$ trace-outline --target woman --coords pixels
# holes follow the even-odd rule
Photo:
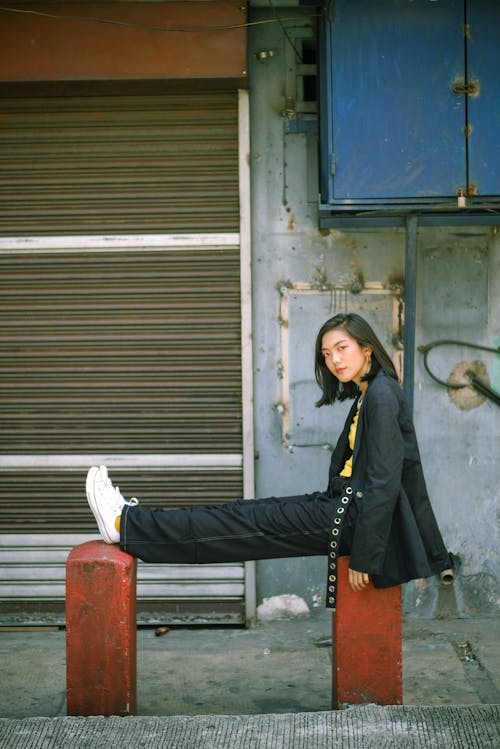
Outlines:
[[[328,555],[327,608],[336,608],[336,573],[338,556],[350,554],[349,584],[354,591],[362,591],[372,578],[375,587],[385,587],[436,574],[452,579],[450,562],[428,497],[413,425],[391,360],[369,324],[357,314],[337,314],[323,325],[316,338],[315,359],[316,380],[322,391],[317,407],[350,397],[355,399],[331,459],[328,487],[325,491],[290,497],[235,501],[224,505],[171,510],[152,509],[140,506],[135,498],[127,502],[109,479],[105,466],[91,468],[87,477],[87,497],[103,538],[108,543],[119,543],[122,549],[147,562],[166,563],[216,563],[298,556]]]

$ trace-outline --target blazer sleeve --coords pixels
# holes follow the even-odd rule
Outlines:
[[[361,412],[363,416],[359,451],[355,459],[356,489],[360,486],[363,494],[360,511],[357,517],[351,549],[350,567],[354,570],[375,575],[382,572],[394,510],[400,491],[404,457],[404,440],[399,421],[400,411],[400,398],[394,387],[386,382],[381,386],[367,389]]]

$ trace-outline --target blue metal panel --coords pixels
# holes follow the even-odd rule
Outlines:
[[[332,113],[333,109],[332,96],[332,78],[331,47],[332,25],[328,14],[332,10],[325,7],[324,11],[325,17],[324,21],[320,26],[320,70],[319,83],[320,99],[319,103],[321,152],[320,165],[320,187],[322,199],[329,202],[333,196],[333,182],[332,163],[333,141]]]
[[[466,160],[463,130],[465,122],[465,96],[452,93],[453,81],[464,73],[463,0],[376,0],[336,0],[329,8],[331,16],[326,22],[330,29],[326,36],[330,67],[325,76],[327,86],[331,82],[331,110],[333,117],[331,132],[323,130],[323,138],[330,136],[332,140],[326,145],[333,157],[332,175],[322,174],[329,204],[356,203],[377,200],[432,198],[456,195],[457,188],[466,185]]]
[[[469,185],[475,187],[479,196],[500,195],[500,54],[498,46],[498,40],[500,28],[500,3],[496,0],[469,0],[467,4],[467,66],[469,82],[479,81],[479,94],[468,96],[468,122],[471,127],[469,139]]]

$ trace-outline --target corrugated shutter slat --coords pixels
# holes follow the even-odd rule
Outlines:
[[[204,249],[147,253],[88,253],[68,256],[64,253],[16,255],[0,255],[0,293],[7,303],[0,312],[0,448],[5,453],[44,452],[241,452],[241,404],[238,246],[216,252]]]
[[[163,96],[138,97],[134,96],[16,99],[3,99],[0,103],[0,199],[2,203],[0,234],[15,235],[97,232],[149,232],[214,231],[237,231],[239,214],[238,193],[238,165],[237,98],[234,92],[214,91],[201,94],[170,93]]]

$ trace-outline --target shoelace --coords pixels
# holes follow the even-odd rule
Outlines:
[[[111,480],[108,478],[106,482],[107,487],[115,493],[117,506],[118,508],[125,504],[131,506],[135,506],[139,504],[138,498],[133,497],[128,501],[124,498],[120,491],[118,486],[114,486]]]
[[[137,498],[133,497],[128,501],[124,499],[124,498],[120,491],[118,486],[114,487],[120,500],[120,503],[122,503],[129,506],[135,506],[139,504],[139,502]]]
[[[129,506],[135,506],[139,504],[139,502],[137,498],[133,497],[129,500],[127,502],[119,490],[118,486],[114,487],[113,488],[117,495],[117,499],[119,499],[120,503],[122,503]]]

